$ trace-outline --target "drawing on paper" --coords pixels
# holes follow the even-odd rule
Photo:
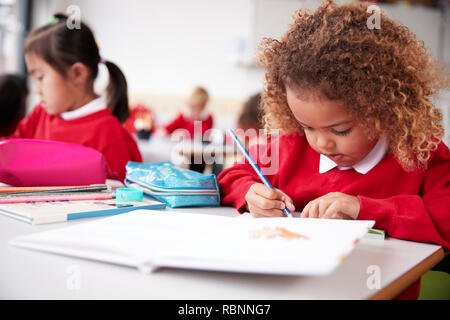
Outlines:
[[[264,236],[269,239],[272,239],[276,237],[280,237],[288,240],[297,239],[304,239],[308,241],[309,237],[298,233],[293,232],[281,227],[265,227],[262,229],[256,230],[252,230],[250,231],[252,240],[253,239],[259,239],[260,237],[264,237]]]

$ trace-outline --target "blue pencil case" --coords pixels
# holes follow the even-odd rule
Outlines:
[[[204,175],[191,170],[177,168],[171,162],[145,163],[130,162],[126,164],[126,175],[125,184],[129,187],[140,189],[146,194],[165,203],[172,208],[181,207],[204,206],[220,206],[220,194],[215,174],[208,175]]]

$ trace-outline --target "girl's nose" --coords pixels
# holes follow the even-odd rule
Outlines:
[[[41,89],[38,85],[34,85],[33,92],[39,95],[41,95]]]
[[[331,139],[325,135],[318,135],[316,141],[316,146],[322,150],[330,150],[334,147],[334,143],[332,139]]]

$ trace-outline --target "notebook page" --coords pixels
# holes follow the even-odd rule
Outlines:
[[[222,224],[221,228],[203,233],[201,237],[193,238],[165,252],[161,252],[154,262],[159,265],[176,267],[181,266],[198,269],[247,272],[252,273],[323,275],[331,273],[345,258],[373,225],[374,221],[365,221],[322,219],[250,218],[233,220],[226,224]]]
[[[95,260],[130,266],[147,268],[152,265],[152,258],[186,241],[186,236],[190,234],[197,236],[211,228],[217,228],[231,218],[205,215],[176,213],[171,211],[149,210],[136,210],[127,213],[84,223],[73,226],[18,237],[10,241],[10,244],[31,249]]]

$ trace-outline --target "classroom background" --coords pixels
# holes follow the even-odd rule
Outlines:
[[[214,127],[222,130],[235,127],[238,114],[245,100],[262,89],[264,81],[264,70],[257,65],[257,47],[263,37],[279,38],[292,19],[292,14],[296,9],[304,7],[315,9],[320,4],[319,0],[234,0],[222,1],[196,0],[186,1],[180,0],[158,1],[133,0],[129,1],[117,0],[0,0],[0,73],[10,72],[27,75],[22,53],[23,39],[28,30],[47,23],[55,12],[69,13],[79,10],[81,17],[93,30],[100,47],[102,57],[118,64],[127,77],[130,106],[141,105],[151,108],[154,112],[156,125],[163,124],[170,120],[181,106],[186,95],[193,86],[200,85],[207,89],[210,95],[208,107],[215,120]],[[383,0],[371,0],[392,18],[410,28],[434,55],[445,64],[450,65],[450,0],[413,0],[405,1]],[[443,125],[446,129],[444,141],[450,145],[450,92],[440,92],[436,99],[436,104],[444,113]],[[102,66],[95,85],[99,93],[103,91],[108,81],[106,68]],[[27,113],[38,101],[38,96],[32,93],[32,84],[29,80],[30,92],[27,103]],[[351,2],[357,0],[341,0],[340,2]]]
[[[153,111],[156,125],[162,125],[174,117],[184,102],[186,96],[192,87],[201,86],[208,90],[210,99],[207,107],[214,117],[214,127],[223,130],[236,127],[238,116],[244,103],[249,97],[262,90],[264,83],[264,71],[257,63],[258,45],[263,37],[279,38],[292,20],[292,14],[298,8],[308,8],[313,10],[319,6],[320,0],[163,0],[0,0],[0,74],[13,73],[27,76],[23,53],[23,43],[28,31],[48,23],[55,12],[70,14],[78,11],[81,17],[92,29],[100,46],[101,57],[117,64],[126,75],[130,106],[140,105]],[[369,0],[386,12],[388,16],[408,27],[424,42],[428,50],[440,61],[450,67],[450,0]],[[444,142],[450,146],[450,91],[441,91],[434,97],[436,106],[442,110],[445,131]],[[437,289],[447,278],[426,276],[423,286],[427,298],[440,297]],[[102,64],[95,84],[97,92],[102,94],[108,82],[108,72]],[[29,93],[26,106],[28,114],[40,98],[33,91],[33,83],[28,76]],[[155,153],[162,153],[162,148],[152,148],[141,143],[139,147],[144,154],[149,149]],[[341,0],[337,3],[353,2],[359,0]],[[163,159],[150,158],[154,161]]]

